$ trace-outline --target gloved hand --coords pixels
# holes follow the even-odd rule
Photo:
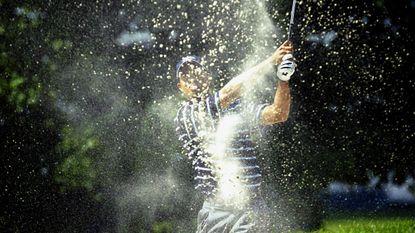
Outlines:
[[[281,64],[278,65],[277,70],[277,76],[280,80],[285,81],[291,80],[290,79],[291,77],[295,71],[296,65],[296,64],[293,59],[293,55],[291,54],[286,54],[282,59],[282,60]]]

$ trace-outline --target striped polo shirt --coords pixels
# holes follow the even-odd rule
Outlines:
[[[257,159],[257,148],[251,137],[258,129],[261,112],[266,105],[257,105],[248,103],[244,103],[240,100],[235,101],[227,109],[221,109],[219,102],[219,92],[209,96],[205,99],[195,100],[185,102],[178,111],[175,120],[176,132],[183,146],[184,151],[192,161],[192,165],[195,175],[196,189],[208,196],[216,195],[222,186],[232,189],[232,185],[238,183],[238,188],[248,191],[250,195],[257,195],[261,182],[261,171]]]

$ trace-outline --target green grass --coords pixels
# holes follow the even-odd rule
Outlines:
[[[152,232],[157,233],[168,233],[173,232],[173,227],[171,222],[163,221],[165,222],[160,222],[153,225],[152,230]]]
[[[326,233],[330,232],[337,233],[415,233],[415,219],[409,218],[354,218],[352,219],[331,219],[325,220],[322,228],[314,233]]]
[[[359,212],[350,212],[332,213],[326,214],[323,222],[323,226],[318,230],[311,233],[415,233],[415,209],[408,210],[390,211],[377,213]],[[173,231],[175,223],[166,221],[154,225],[152,233],[172,233],[176,231]],[[185,231],[180,231],[180,233],[188,233],[194,232],[194,229],[188,229]],[[290,233],[305,233],[302,231],[296,231]]]

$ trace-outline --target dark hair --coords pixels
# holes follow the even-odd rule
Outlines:
[[[203,66],[201,64],[201,58],[197,56],[185,56],[187,57],[182,57],[180,61],[176,64],[176,76],[179,80],[179,71],[181,71],[184,66],[189,63],[194,65],[199,66],[203,68]],[[185,71],[188,72],[188,70]]]
[[[204,68],[201,64],[194,62],[187,62],[183,64],[177,72],[177,76],[179,76],[176,78],[180,79],[180,73],[186,74],[192,70],[193,69],[197,68],[204,69]]]

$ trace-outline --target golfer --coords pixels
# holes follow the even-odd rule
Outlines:
[[[240,75],[232,79],[220,90],[215,92],[211,88],[212,76],[203,66],[199,57],[193,56],[183,57],[176,67],[177,86],[187,99],[178,111],[175,120],[176,132],[185,152],[191,160],[194,172],[195,188],[201,192],[205,198],[204,204],[198,215],[197,222],[197,233],[218,232],[267,232],[271,230],[270,223],[266,221],[267,208],[261,196],[261,169],[258,163],[256,146],[252,136],[261,125],[270,125],[286,121],[289,114],[291,101],[290,90],[288,81],[295,70],[296,65],[292,60],[293,47],[290,41],[286,41],[268,58]],[[262,77],[271,75],[277,76],[276,91],[273,102],[269,103],[254,103],[249,96],[256,91],[253,84],[260,82]],[[220,131],[220,128],[233,126],[232,130]],[[223,141],[227,141],[225,146],[216,146]],[[230,162],[230,166],[225,166],[226,161]],[[237,191],[237,196],[233,196],[232,192]],[[224,155],[218,159],[218,154]]]

